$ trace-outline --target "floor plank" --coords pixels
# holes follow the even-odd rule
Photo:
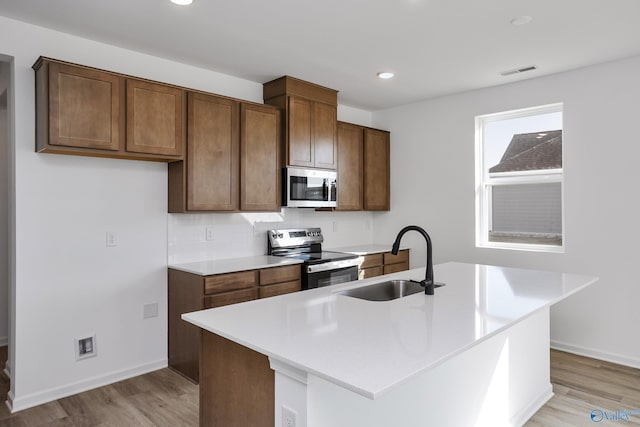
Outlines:
[[[168,368],[157,371],[122,381],[12,414],[0,404],[0,427],[92,427],[153,426],[163,427],[184,426],[198,426],[198,386]],[[526,427],[627,426],[640,426],[640,415],[633,415],[628,423],[621,421],[592,422],[590,416],[591,410],[598,409],[609,411],[628,410],[640,410],[640,370],[611,363],[552,350],[551,355],[551,375],[555,396],[548,402],[526,423]],[[8,378],[0,375],[0,399],[4,402],[9,386]],[[4,366],[6,359],[6,347],[0,347],[0,366]]]

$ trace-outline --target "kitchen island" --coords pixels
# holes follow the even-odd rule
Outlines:
[[[420,293],[385,302],[374,302],[341,295],[341,291],[394,278],[421,280],[425,276],[422,268],[370,279],[182,315],[183,319],[202,328],[200,424],[210,426],[282,426],[284,418],[295,419],[295,427],[354,426],[482,426],[520,426],[553,395],[549,375],[549,306],[596,282],[597,278],[579,275],[459,263],[435,265],[435,280],[446,283],[431,296]]]

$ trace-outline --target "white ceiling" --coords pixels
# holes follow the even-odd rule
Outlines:
[[[191,7],[177,6],[165,0],[0,0],[0,15],[96,40],[202,67],[262,83],[286,74],[339,90],[339,103],[368,110],[377,110],[428,98],[531,78],[592,64],[640,54],[640,0],[315,0],[195,0]],[[499,72],[535,64],[539,70],[507,77],[501,76]],[[523,15],[533,16],[533,22],[522,26],[510,25],[511,19]],[[393,70],[397,76],[388,82],[377,79],[376,71]]]

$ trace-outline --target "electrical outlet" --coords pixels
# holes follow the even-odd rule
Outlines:
[[[205,237],[206,241],[213,241],[214,239],[214,231],[213,227],[206,227],[205,233]]]
[[[282,408],[282,427],[296,427],[296,418],[297,414],[295,411],[288,407],[283,405]]]

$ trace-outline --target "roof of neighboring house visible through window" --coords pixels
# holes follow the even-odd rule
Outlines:
[[[489,169],[489,173],[524,171],[534,170],[555,169],[562,168],[562,130],[554,130],[540,132],[520,134],[515,134],[498,164]]]

